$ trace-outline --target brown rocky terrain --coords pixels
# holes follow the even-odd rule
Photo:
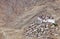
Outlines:
[[[24,34],[23,36],[24,28],[28,26],[29,26],[29,24],[33,22],[35,19],[35,17],[41,15],[41,13],[49,15],[49,14],[53,16],[56,20],[56,23],[57,21],[59,28],[60,26],[60,0],[0,0],[0,39],[38,39],[36,38],[25,38]],[[53,36],[54,39],[60,39],[60,35],[55,37]],[[59,32],[60,34],[60,29]],[[58,30],[57,29],[57,31],[58,31]]]

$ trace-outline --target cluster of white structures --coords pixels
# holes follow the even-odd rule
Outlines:
[[[39,17],[37,18],[41,23],[44,22],[55,23],[55,19],[49,19],[51,18],[45,19],[43,19]]]
[[[47,17],[41,16],[37,17],[37,21],[38,19],[40,22],[40,23],[44,22],[47,23],[45,22],[51,23],[55,23],[55,19],[53,17],[45,16]]]
[[[48,39],[47,36],[48,38],[50,33],[51,35],[50,31],[54,33],[55,33],[55,27],[53,26],[51,26],[48,24],[52,23],[50,24],[55,23],[55,19],[52,18],[54,17],[47,17],[47,15],[44,19],[41,17],[36,17],[38,18],[34,21],[36,22],[34,22],[30,25],[28,27],[25,32],[25,35],[29,37],[36,37],[41,38],[41,37],[45,39]],[[43,15],[43,17],[44,17],[44,16]],[[37,24],[39,25],[36,25]],[[50,27],[49,28],[49,26],[50,26]]]

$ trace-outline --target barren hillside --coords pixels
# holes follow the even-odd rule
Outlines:
[[[57,22],[59,29],[60,27],[60,0],[0,0],[0,39],[38,39],[36,38],[26,38],[23,36],[24,28],[30,25],[30,23],[32,23],[35,19],[36,17],[42,14],[46,15],[50,15],[54,17],[56,20],[56,24]],[[55,39],[60,39],[60,35],[55,37],[53,38]],[[60,29],[59,32],[60,34]]]

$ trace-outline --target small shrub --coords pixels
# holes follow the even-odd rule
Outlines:
[[[53,24],[54,26],[58,26],[58,24],[54,23]]]

